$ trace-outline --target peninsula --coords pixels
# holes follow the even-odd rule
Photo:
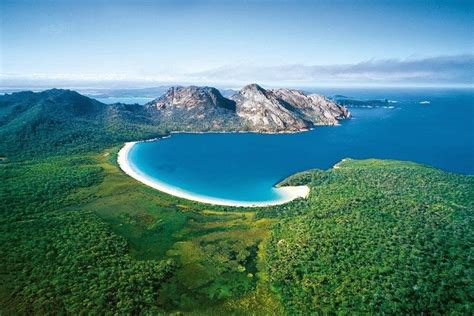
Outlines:
[[[120,147],[119,163],[142,144],[132,147],[132,142],[163,137],[173,132],[253,132],[248,135],[216,135],[226,141],[207,143],[214,135],[173,135],[172,140],[153,143],[165,147],[161,154],[174,149],[167,146],[182,138],[189,139],[182,150],[167,158],[172,164],[156,171],[156,178],[177,166],[186,174],[184,159],[203,156],[199,146],[214,148],[227,143],[221,156],[211,153],[216,159],[241,159],[229,151],[255,138],[266,138],[268,142],[252,142],[252,146],[273,146],[284,148],[289,162],[307,169],[299,157],[320,151],[326,156],[336,142],[318,142],[330,134],[341,146],[363,144],[373,136],[382,144],[387,135],[367,124],[368,138],[357,139],[349,130],[365,121],[354,104],[349,105],[358,118],[343,128],[323,128],[310,132],[291,135],[259,135],[255,133],[292,133],[322,125],[333,125],[350,116],[344,107],[323,97],[289,89],[265,89],[251,84],[233,95],[208,87],[175,87],[146,105],[117,103],[108,105],[70,90],[54,89],[36,93],[25,91],[0,96],[0,194],[3,208],[0,250],[5,255],[1,263],[0,313],[11,314],[105,314],[166,314],[170,313],[291,315],[324,313],[387,314],[469,314],[470,252],[472,241],[473,177],[439,170],[425,165],[391,160],[343,160],[334,168],[319,168],[294,174],[282,182],[279,175],[274,181],[284,188],[300,188],[303,197],[310,188],[308,196],[283,205],[241,209],[199,203],[167,194],[142,185],[118,168],[116,155]],[[464,96],[449,94],[446,103],[433,101],[430,107],[405,106],[402,114],[419,116],[422,129],[413,129],[397,116],[377,125],[398,126],[396,137],[412,134],[409,144],[419,144],[411,157],[427,148],[418,132],[425,134],[427,125],[440,126]],[[250,150],[245,167],[265,166],[277,172],[272,158],[283,158],[276,150],[256,152],[261,164],[253,164]],[[448,135],[463,134],[457,121],[445,126]],[[439,137],[437,147],[452,148],[451,140]],[[198,169],[205,160],[191,160],[188,167]],[[424,92],[415,100],[437,100]],[[213,178],[230,175],[224,171],[215,173]],[[297,142],[312,150],[297,150]],[[344,157],[354,157],[347,146]],[[182,155],[183,161],[172,161]],[[362,153],[370,153],[370,145]],[[454,155],[456,163],[463,160]]]
[[[250,84],[245,86],[238,92],[228,98],[223,97],[217,88],[192,86],[186,87],[171,87],[164,95],[144,106],[152,117],[172,130],[189,131],[243,131],[266,132],[287,132],[304,131],[319,125],[337,125],[340,120],[350,118],[350,113],[346,108],[318,94],[307,94],[301,90],[291,89],[265,89],[256,84]]]
[[[210,131],[222,130],[229,131],[249,131],[267,133],[304,131],[318,125],[336,125],[340,119],[350,118],[350,114],[347,109],[324,97],[316,94],[308,95],[299,90],[289,89],[281,89],[267,90],[256,84],[251,84],[244,87],[228,99],[222,96],[216,88],[191,86],[187,87],[172,87],[164,95],[145,105],[145,108],[152,117],[163,125],[167,125],[173,129],[197,132],[206,129]],[[279,195],[277,199],[266,201],[244,201],[228,200],[195,194],[170,185],[146,175],[133,167],[128,158],[129,151],[135,143],[130,141],[120,151],[118,155],[118,164],[125,173],[139,181],[158,190],[175,196],[209,204],[246,207],[278,205],[283,204],[298,198],[305,198],[309,193],[309,186],[288,186],[272,188]]]

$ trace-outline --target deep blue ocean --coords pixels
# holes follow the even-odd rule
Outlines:
[[[272,186],[293,173],[313,168],[328,169],[344,158],[364,159],[371,158],[407,160],[429,165],[448,171],[464,174],[474,174],[474,90],[420,90],[412,89],[404,90],[384,89],[368,90],[320,89],[316,92],[329,96],[338,94],[361,99],[387,99],[395,102],[390,104],[394,108],[350,108],[353,118],[342,122],[340,126],[319,127],[311,131],[293,134],[279,134],[275,135],[246,133],[222,134],[174,134],[169,138],[157,141],[140,143],[133,147],[128,158],[135,168],[151,177],[171,185],[200,195],[240,201],[260,201],[271,200],[277,197]],[[430,104],[419,104],[428,100]]]

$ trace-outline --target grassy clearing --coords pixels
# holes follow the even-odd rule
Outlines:
[[[81,211],[94,212],[109,225],[114,232],[126,239],[129,246],[129,253],[138,260],[157,260],[174,259],[178,264],[177,271],[160,292],[159,301],[169,311],[210,311],[204,306],[218,306],[217,309],[228,310],[237,310],[241,304],[248,305],[252,300],[259,301],[262,294],[270,304],[272,309],[276,306],[275,298],[268,290],[268,286],[260,281],[263,265],[257,262],[263,260],[263,253],[259,250],[262,243],[269,235],[269,230],[274,220],[264,219],[255,219],[255,213],[246,209],[239,210],[222,207],[212,207],[176,198],[149,188],[124,174],[115,163],[117,147],[93,157],[95,161],[103,171],[103,181],[97,186],[88,190],[93,190],[94,200],[78,207]],[[260,308],[268,308],[259,303]]]
[[[279,206],[254,209],[211,206],[177,198],[152,189],[125,175],[116,164],[116,154],[119,148],[115,147],[89,156],[60,156],[21,162],[3,162],[0,166],[0,199],[0,257],[0,304],[2,313],[61,314],[136,313],[243,314],[271,315],[326,312],[405,313],[436,311],[464,313],[472,307],[469,286],[472,282],[472,211],[474,203],[473,179],[406,162],[369,160],[363,161],[346,160],[330,171],[315,170],[298,174],[283,182],[289,184],[307,184],[311,186],[310,198]]]

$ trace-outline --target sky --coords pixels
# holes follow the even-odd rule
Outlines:
[[[273,85],[310,86],[330,85],[472,86],[474,74],[474,1],[398,0],[357,1],[237,0],[112,1],[90,0],[61,1],[41,0],[1,0],[0,5],[0,86],[121,86],[140,87],[164,84],[216,84],[222,86],[231,86],[254,82]]]

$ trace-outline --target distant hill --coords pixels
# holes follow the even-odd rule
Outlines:
[[[2,140],[0,147],[0,156],[10,158],[34,156],[55,152],[86,151],[112,144],[117,144],[125,141],[157,137],[173,131],[233,131],[284,132],[305,130],[317,125],[333,125],[350,116],[349,112],[343,107],[321,96],[315,95],[307,95],[300,91],[287,89],[266,90],[255,84],[247,86],[229,98],[224,98],[217,89],[210,87],[171,87],[165,94],[144,106],[119,103],[108,105],[70,90],[54,89],[36,93],[32,92],[19,92],[0,96],[0,136]]]
[[[238,90],[230,89],[219,89],[220,92],[223,96],[228,98],[229,97],[238,92]]]
[[[10,158],[16,158],[41,155],[53,152],[61,153],[66,152],[89,151],[104,145],[144,137],[154,137],[165,133],[161,128],[155,125],[141,107],[119,104],[107,105],[73,91],[67,90],[53,89],[37,93],[29,92],[19,92],[0,96],[0,136],[3,140],[0,144],[0,156]]]
[[[159,86],[157,87],[142,88],[128,89],[82,89],[77,91],[91,98],[116,98],[139,97],[149,97],[153,98],[166,92],[171,86]]]
[[[371,100],[362,100],[354,98],[346,97],[341,95],[338,95],[334,96],[335,103],[336,102],[341,105],[350,108],[370,108],[383,107],[392,106],[391,101],[385,99],[383,100],[379,100],[375,99]]]

